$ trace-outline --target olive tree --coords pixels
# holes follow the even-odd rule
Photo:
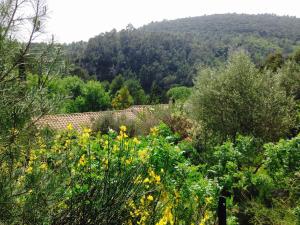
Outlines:
[[[192,118],[199,122],[202,129],[203,134],[212,136],[219,141],[223,141],[229,138],[234,139],[238,133],[245,135],[253,135],[261,138],[266,141],[273,141],[287,134],[295,124],[296,116],[295,103],[292,97],[289,97],[281,86],[278,77],[270,71],[264,71],[260,72],[251,61],[249,56],[243,52],[239,52],[232,55],[226,64],[217,69],[206,69],[201,71],[195,81],[195,87],[189,100],[188,109]]]

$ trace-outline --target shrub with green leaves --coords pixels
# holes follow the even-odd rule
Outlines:
[[[212,149],[210,157],[206,157],[208,162],[204,170],[208,177],[218,181],[219,186],[228,197],[228,199],[232,199],[232,205],[228,207],[229,215],[237,217],[240,224],[250,223],[257,224],[297,224],[300,222],[299,217],[298,206],[300,202],[299,189],[300,191],[300,176],[299,171],[300,167],[299,142],[299,135],[291,140],[280,140],[278,143],[262,144],[261,141],[251,137],[238,136],[234,142],[228,141]]]
[[[170,100],[177,101],[185,101],[191,94],[191,88],[190,88],[183,86],[177,86],[179,87],[174,87],[168,90],[167,95],[168,96]]]
[[[268,71],[264,71],[260,72],[251,61],[249,56],[243,52],[239,52],[232,55],[226,65],[222,66],[217,69],[208,69],[202,70],[196,80],[188,108],[191,117],[200,123],[202,130],[202,136],[206,135],[220,143],[228,138],[235,138],[237,134],[250,135],[262,138],[265,141],[276,141],[281,137],[285,137],[295,125],[296,119],[296,105],[293,97],[288,96],[285,91],[281,86],[277,76]]]

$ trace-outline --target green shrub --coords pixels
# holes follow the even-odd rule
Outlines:
[[[132,96],[131,96],[127,87],[123,87],[117,92],[115,97],[112,100],[112,107],[115,109],[125,109],[131,106],[134,102]]]
[[[248,55],[244,53],[237,53],[232,55],[227,64],[216,70],[208,69],[202,71],[197,78],[188,106],[188,110],[192,118],[199,122],[204,134],[209,135],[219,143],[229,138],[234,139],[238,133],[245,135],[252,135],[261,138],[266,141],[276,141],[281,137],[285,137],[295,125],[296,117],[296,107],[295,102],[292,97],[288,96],[283,88],[281,87],[277,76],[267,71],[260,72],[251,61]]]
[[[177,101],[184,101],[188,99],[188,98],[191,94],[191,88],[190,88],[183,86],[178,86],[180,87],[175,87],[168,90],[167,95],[168,96],[170,100]]]
[[[212,179],[217,180],[222,190],[233,198],[232,207],[228,205],[229,215],[236,216],[240,224],[250,223],[257,224],[295,224],[299,223],[297,207],[300,203],[299,192],[300,184],[299,163],[300,159],[299,150],[299,136],[289,140],[281,140],[277,143],[273,144],[266,144],[262,145],[261,141],[251,137],[238,136],[234,142],[228,141],[216,147],[209,153],[213,155],[206,158],[207,163],[205,173]]]
[[[136,121],[137,125],[139,131],[140,129],[140,134],[147,134],[149,133],[151,128],[155,126],[157,126],[161,123],[165,124],[171,129],[173,133],[175,133],[179,134],[182,139],[187,138],[189,135],[190,130],[192,126],[191,122],[185,117],[181,115],[177,115],[177,114],[173,112],[178,109],[174,109],[172,105],[154,105],[147,108],[145,108],[142,112],[138,113],[138,120]]]

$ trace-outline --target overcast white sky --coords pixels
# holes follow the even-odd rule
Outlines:
[[[47,28],[48,34],[54,34],[57,42],[69,42],[82,40],[86,41],[90,38],[103,32],[109,31],[115,28],[118,30],[125,28],[127,24],[132,23],[134,27],[138,27],[153,21],[160,21],[164,19],[172,19],[195,16],[225,13],[246,13],[250,14],[265,13],[273,13],[279,15],[287,15],[300,17],[300,0],[48,0],[48,6],[50,13],[50,17],[48,21]]]

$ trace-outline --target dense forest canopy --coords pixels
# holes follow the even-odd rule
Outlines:
[[[112,81],[117,75],[121,74],[127,79],[131,78],[138,79],[146,93],[157,92],[162,96],[160,100],[164,101],[166,92],[169,88],[179,85],[191,86],[194,77],[199,66],[214,66],[224,63],[231,52],[241,49],[246,50],[258,66],[271,53],[280,53],[286,55],[294,51],[300,40],[300,18],[270,15],[221,14],[215,15],[195,17],[159,22],[154,22],[137,29],[130,25],[118,32],[114,30],[104,33],[92,38],[87,42],[77,42],[65,46],[71,63],[75,63],[74,74],[81,76],[96,76],[99,81]]]

